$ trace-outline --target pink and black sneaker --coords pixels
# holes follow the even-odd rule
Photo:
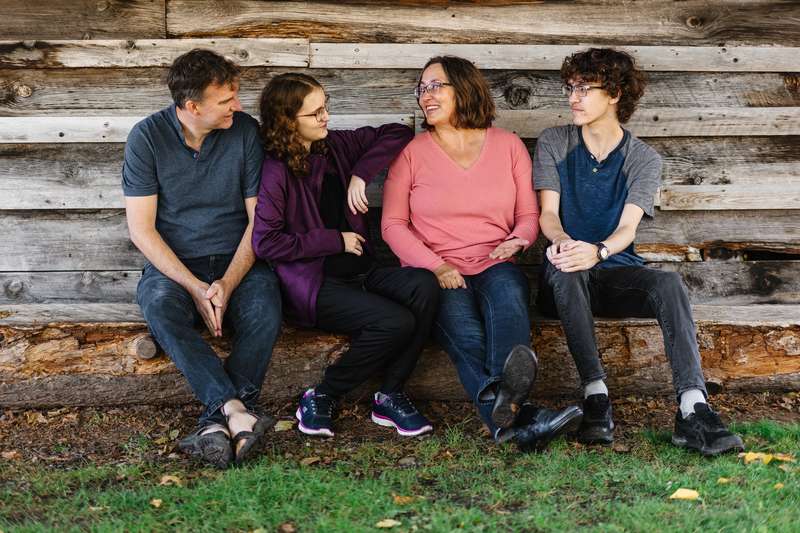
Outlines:
[[[401,392],[386,394],[376,391],[371,416],[372,421],[380,426],[393,427],[402,436],[418,436],[432,431],[433,427],[428,419],[419,413],[405,393]]]
[[[317,394],[313,388],[307,390],[302,397],[295,415],[299,422],[298,427],[301,432],[308,435],[319,436],[333,437],[334,433],[332,429],[332,420],[336,402],[333,397],[323,394]]]

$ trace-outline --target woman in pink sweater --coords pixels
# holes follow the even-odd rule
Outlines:
[[[425,65],[414,93],[425,116],[425,132],[417,135],[391,165],[383,194],[382,236],[405,266],[426,268],[435,274],[442,290],[434,334],[456,365],[461,382],[497,442],[514,439],[523,449],[539,449],[560,434],[577,427],[583,414],[576,406],[557,412],[525,404],[536,375],[538,362],[530,347],[529,290],[526,277],[511,259],[536,240],[538,232],[538,207],[533,190],[531,160],[525,146],[515,134],[492,126],[495,110],[488,84],[474,64],[457,56],[434,57]]]

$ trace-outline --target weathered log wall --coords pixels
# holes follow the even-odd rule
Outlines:
[[[89,398],[165,401],[188,398],[185,386],[163,356],[144,363],[119,355],[143,325],[110,326],[129,314],[143,258],[128,240],[119,182],[124,139],[134,122],[171,102],[162,78],[174,57],[196,46],[213,48],[243,65],[241,95],[245,110],[256,116],[259,90],[276,73],[301,70],[318,78],[331,96],[333,126],[347,127],[396,121],[418,126],[421,118],[411,93],[419,68],[432,54],[453,53],[472,58],[484,71],[499,111],[498,124],[518,132],[533,155],[537,134],[545,127],[570,121],[567,105],[560,94],[558,70],[563,56],[590,43],[623,47],[635,54],[651,82],[630,127],[661,153],[665,162],[656,218],[644,221],[637,238],[639,252],[655,267],[682,273],[694,304],[721,306],[708,312],[742,309],[749,321],[721,320],[700,325],[705,365],[734,387],[797,387],[797,328],[800,317],[800,4],[781,0],[716,0],[546,3],[512,0],[483,2],[355,1],[344,2],[145,0],[66,0],[58,2],[7,0],[0,23],[0,328],[0,405],[53,404],[80,400],[63,394],[83,383]],[[599,334],[610,355],[616,387],[653,392],[667,390],[662,348],[655,326],[604,321]],[[341,347],[342,339],[292,330],[277,352],[270,387],[297,387],[322,367],[322,355]],[[546,323],[533,332],[545,360],[545,391],[570,391],[574,377],[556,324]],[[430,397],[451,397],[459,390],[441,352],[419,370],[414,386]],[[536,281],[543,243],[539,243],[522,261],[530,278]],[[370,190],[373,227],[380,214],[380,179]],[[772,309],[779,309],[780,321],[754,325]],[[750,354],[747,365],[736,366],[742,352]]]

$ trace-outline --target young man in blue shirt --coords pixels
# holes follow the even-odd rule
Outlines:
[[[535,187],[540,193],[540,228],[551,243],[547,249],[539,305],[543,312],[560,317],[584,390],[584,417],[577,436],[581,442],[609,444],[613,441],[612,411],[594,331],[593,316],[657,318],[661,327],[679,405],[672,440],[675,445],[695,449],[707,456],[744,448],[740,437],[730,433],[706,401],[707,395],[688,295],[679,274],[648,268],[634,250],[635,233],[643,216],[654,216],[653,200],[661,178],[661,159],[657,152],[620,126],[629,120],[644,91],[646,80],[630,55],[611,49],[591,49],[568,56],[562,65],[561,76],[573,117],[573,124],[544,130],[538,139],[534,164]]]

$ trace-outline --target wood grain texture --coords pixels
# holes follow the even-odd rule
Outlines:
[[[303,39],[154,39],[98,40],[0,41],[0,68],[55,68],[164,67],[169,66],[178,56],[195,48],[204,48],[212,50],[243,66],[259,65],[281,67],[293,66],[304,67],[309,65],[309,42]]]
[[[344,68],[353,69],[376,68],[421,68],[429,58],[439,55],[454,55],[469,59],[480,69],[514,69],[559,70],[564,59],[579,49],[603,46],[599,44],[563,45],[500,45],[478,44],[400,44],[378,43],[314,43],[310,47],[310,67],[315,68]],[[745,46],[721,46],[702,47],[680,46],[614,46],[618,49],[630,53],[643,70],[662,71],[739,72],[789,72],[799,70],[800,64],[796,48],[780,46],[751,47]]]
[[[40,117],[0,117],[0,143],[116,143],[125,142],[132,127],[145,117],[139,116],[79,117]],[[350,114],[330,115],[330,125],[331,129],[352,129],[367,125],[376,126],[391,122],[403,123],[412,128],[414,121],[413,114]]]
[[[165,354],[143,360],[128,351],[130,340],[145,332],[144,325],[104,323],[83,324],[51,323],[46,325],[0,325],[0,407],[35,407],[59,405],[93,405],[189,402],[192,398],[185,383]],[[705,373],[728,390],[780,390],[800,384],[800,314],[796,306],[748,306],[727,311],[717,308],[710,312],[697,308],[698,334]],[[660,329],[653,320],[597,320],[598,340],[609,376],[609,387],[619,394],[661,394],[671,392],[670,370],[664,352]],[[311,330],[285,327],[274,351],[271,366],[263,389],[270,399],[289,399],[318,380],[323,369],[346,349],[348,339]],[[540,358],[542,370],[537,381],[536,395],[575,394],[578,382],[573,362],[567,350],[560,325],[555,321],[537,321],[533,328],[533,344]],[[409,384],[408,391],[419,399],[464,399],[464,394],[448,357],[434,345],[425,350]],[[228,347],[224,340],[211,343],[220,355],[226,354]],[[168,391],[154,392],[154,388],[170,384]],[[741,321],[741,316],[770,318]],[[713,320],[704,320],[703,315],[708,312]]]
[[[622,10],[617,3],[606,1],[511,3],[487,7],[478,3],[464,3],[328,2],[262,2],[255,0],[232,0],[198,3],[192,0],[169,0],[167,7],[167,28],[169,36],[192,37],[304,37],[316,42],[354,42],[536,44],[567,44],[592,42],[602,44],[636,43],[640,45],[758,45],[780,43],[785,46],[800,46],[799,8],[796,2],[775,0],[746,0],[734,3],[721,0],[691,0],[680,2],[653,0],[625,4]]]
[[[153,68],[56,69],[0,69],[0,116],[85,116],[146,115],[171,104],[171,97],[164,81],[168,69]],[[716,73],[654,72],[649,75],[649,84],[640,104],[641,108],[800,107],[800,77],[786,73]],[[318,79],[331,97],[331,108],[334,113],[410,113],[418,107],[411,92],[419,70],[375,69],[311,69],[250,67],[243,70],[240,86],[240,98],[246,112],[257,115],[261,90],[272,77],[281,72],[304,72]],[[568,111],[566,99],[561,95],[561,81],[557,72],[522,70],[484,71],[498,109]]]
[[[765,177],[769,184],[739,185],[675,185],[661,188],[659,206],[663,210],[734,210],[749,209],[800,209],[800,179],[795,179],[782,183],[773,181],[770,177]]]
[[[141,275],[141,270],[102,271],[23,272],[0,272],[0,305],[42,303],[48,304],[61,303],[87,304],[92,303],[121,303],[128,304],[135,303],[136,288]]]
[[[33,210],[4,211],[0,219],[0,247],[4,252],[0,257],[0,271],[107,270],[135,270],[141,268],[144,260],[129,240],[124,212],[120,210],[80,211]],[[637,250],[646,255],[651,250],[680,249],[682,256],[690,253],[690,249],[715,248],[769,250],[784,254],[800,254],[800,210],[788,210],[726,211],[659,211],[653,219],[644,219],[637,235]],[[649,260],[665,260],[657,255]]]
[[[0,39],[6,40],[17,39],[101,39],[166,38],[165,0],[60,0],[56,2],[47,2],[24,0],[4,0],[2,4],[2,18],[0,18]]]

